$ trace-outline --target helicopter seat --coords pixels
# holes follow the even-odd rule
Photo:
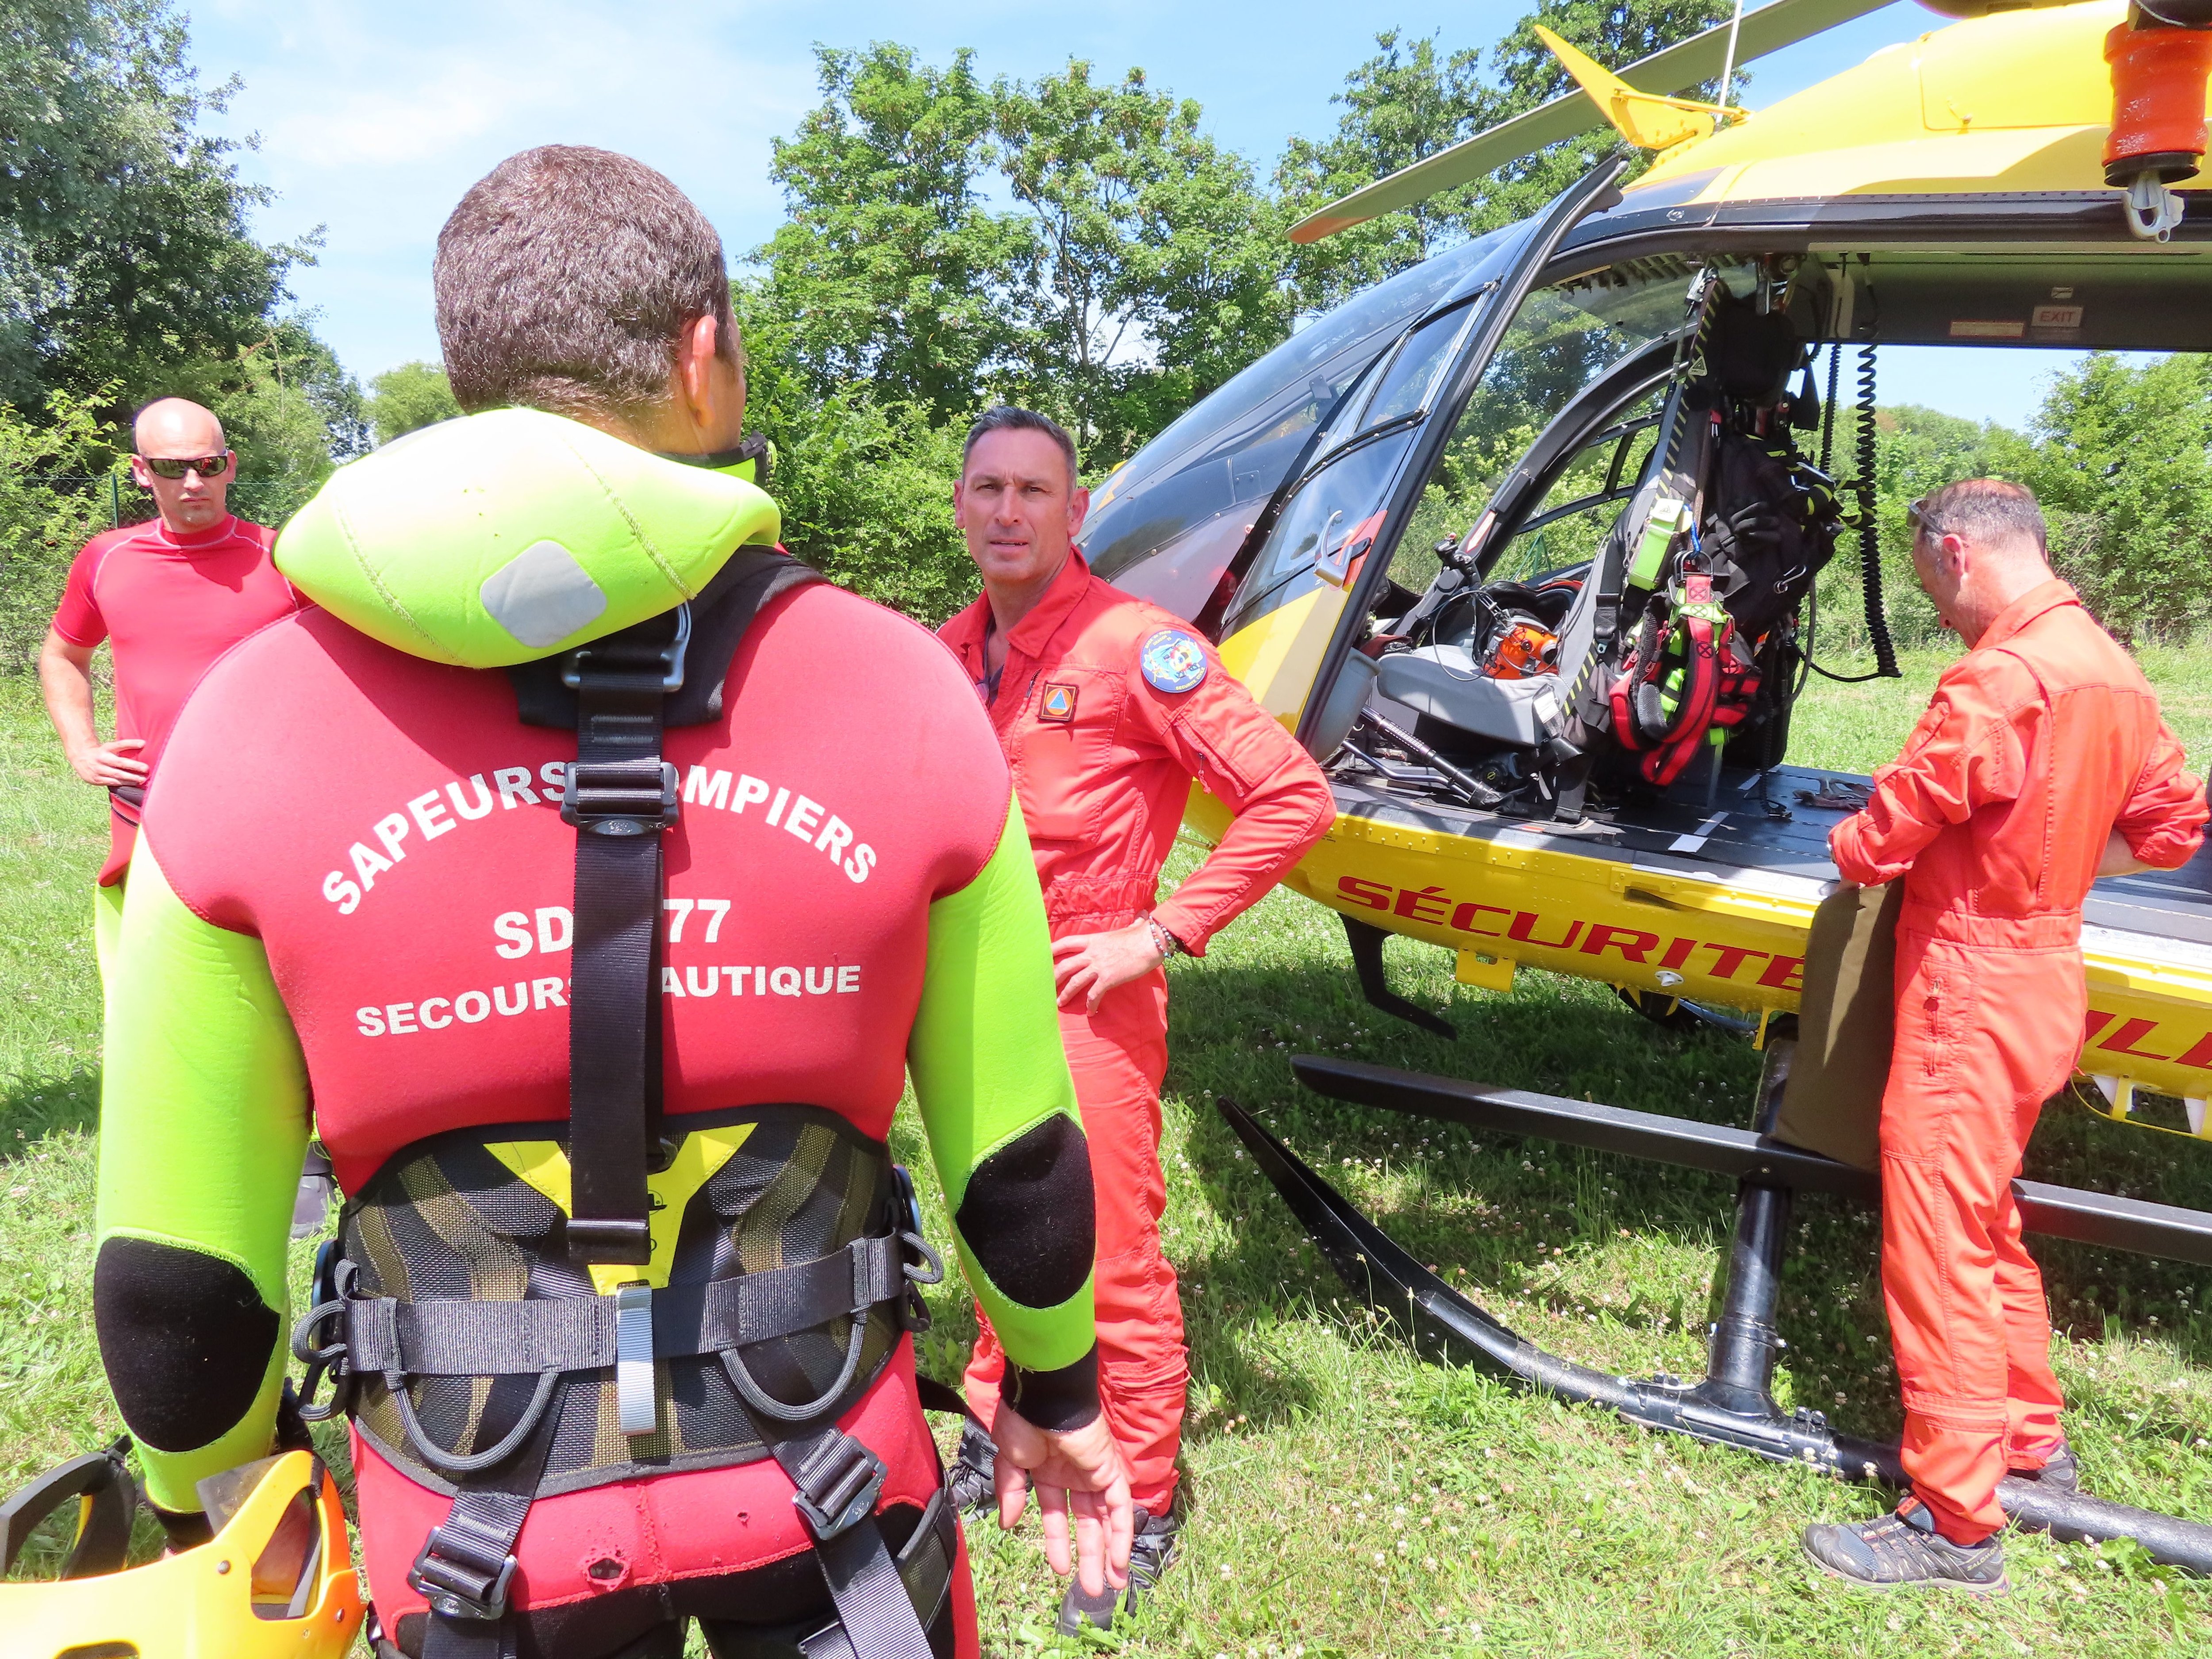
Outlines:
[[[1376,689],[1386,697],[1486,742],[1518,748],[1535,748],[1559,735],[1564,726],[1565,709],[1557,677],[1548,674],[1517,679],[1503,679],[1486,675],[1470,653],[1456,644],[1437,643],[1386,654],[1380,659]]]

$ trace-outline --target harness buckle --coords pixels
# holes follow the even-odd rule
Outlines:
[[[672,828],[679,820],[678,780],[676,766],[668,761],[579,761],[566,767],[560,812],[563,821],[581,830],[613,835],[635,835]]]
[[[818,1541],[836,1536],[872,1514],[887,1473],[884,1461],[858,1440],[833,1428],[793,1474],[795,1503]]]
[[[691,606],[687,601],[677,607],[673,637],[654,651],[654,661],[659,671],[659,689],[666,694],[678,691],[684,683],[687,652],[692,632]],[[587,645],[567,653],[562,662],[561,676],[563,684],[573,690],[581,687],[586,662],[593,655],[593,647]],[[601,654],[607,654],[605,641],[601,641]]]
[[[569,1260],[579,1264],[615,1264],[643,1266],[651,1260],[650,1222],[645,1218],[570,1218],[565,1226]]]
[[[465,1533],[448,1525],[434,1526],[406,1578],[410,1587],[424,1595],[433,1610],[446,1618],[490,1621],[502,1618],[506,1611],[508,1591],[518,1563],[513,1553],[495,1558],[472,1545]]]

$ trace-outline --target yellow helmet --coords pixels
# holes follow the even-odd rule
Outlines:
[[[78,1503],[77,1527],[59,1578],[52,1583],[0,1583],[0,1659],[340,1659],[353,1642],[364,1618],[337,1488],[318,1459],[304,1449],[285,1452],[200,1483],[217,1534],[208,1543],[131,1569],[124,1567],[137,1495],[124,1462],[126,1440],[52,1472],[0,1504],[0,1572],[10,1567],[36,1525],[73,1497]]]

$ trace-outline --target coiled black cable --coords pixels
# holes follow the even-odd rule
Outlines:
[[[1876,479],[1877,431],[1875,418],[1876,379],[1875,343],[1869,342],[1862,347],[1856,378],[1855,449],[1856,474],[1850,485],[1858,500],[1863,590],[1867,628],[1877,665],[1871,673],[1848,676],[1834,673],[1813,660],[1808,636],[1804,666],[1832,681],[1844,684],[1863,683],[1882,678],[1901,678],[1887,622],[1882,592]],[[1823,471],[1826,471],[1832,452],[1833,398],[1838,371],[1841,345],[1839,342],[1832,351],[1829,383],[1830,424],[1823,437]]]
[[[1875,678],[1900,678],[1882,595],[1880,531],[1877,514],[1876,346],[1871,340],[1862,347],[1857,371],[1856,487],[1860,505],[1859,532],[1866,623],[1876,663]]]
[[[1834,433],[1836,401],[1838,388],[1841,349],[1841,342],[1838,341],[1832,345],[1826,378],[1826,395],[1822,408],[1822,431],[1820,470],[1826,477],[1833,478],[1832,445]]]

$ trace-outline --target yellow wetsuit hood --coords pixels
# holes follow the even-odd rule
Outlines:
[[[275,551],[277,568],[310,599],[360,631],[416,657],[470,667],[497,667],[550,656],[635,624],[696,596],[739,545],[775,543],[781,521],[775,504],[756,486],[730,473],[668,460],[574,421],[534,410],[505,409],[447,422],[407,435],[337,471],[283,532]]]

